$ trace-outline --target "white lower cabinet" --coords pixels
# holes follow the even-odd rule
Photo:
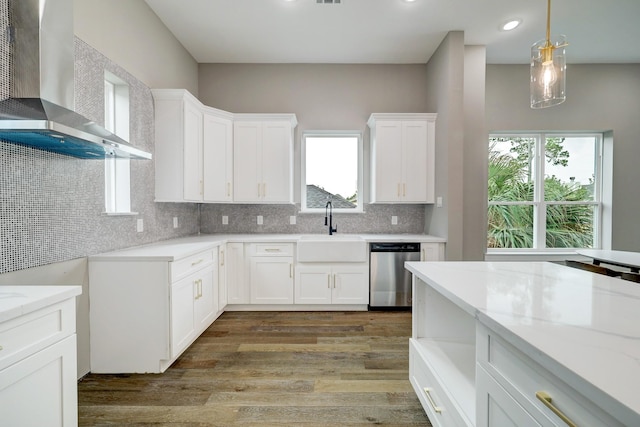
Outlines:
[[[0,426],[31,426],[76,427],[78,422],[77,409],[77,367],[75,323],[75,302],[73,298],[0,322]]]
[[[249,245],[250,283],[250,304],[293,304],[294,288],[293,244],[288,243],[282,244],[257,243]]]
[[[115,255],[111,260],[109,256],[91,257],[89,261],[90,291],[90,327],[91,371],[95,373],[163,373],[180,355],[219,315],[218,302],[219,295],[218,248],[213,248],[173,261],[162,261],[157,257],[128,259]]]
[[[352,265],[348,264],[298,264],[296,268],[295,293],[295,304],[368,304],[368,267],[366,263]]]
[[[235,305],[250,303],[250,293],[249,284],[246,277],[245,249],[245,244],[241,243],[227,243],[225,260],[226,266],[226,283],[228,304]]]

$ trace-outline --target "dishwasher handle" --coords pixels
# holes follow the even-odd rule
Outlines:
[[[370,252],[420,252],[420,243],[394,242],[371,242],[370,245]]]

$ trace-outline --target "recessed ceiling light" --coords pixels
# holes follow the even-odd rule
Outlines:
[[[510,31],[516,28],[522,23],[522,19],[510,19],[501,25],[500,28],[503,31]]]

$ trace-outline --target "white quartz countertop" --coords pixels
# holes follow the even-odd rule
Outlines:
[[[3,286],[0,286],[0,322],[4,322],[39,309],[76,296],[81,294],[81,286]]]
[[[301,238],[315,235],[303,234],[219,234],[215,235],[200,235],[157,242],[150,244],[89,256],[90,261],[139,261],[143,260],[166,261],[172,261],[186,257],[207,249],[216,247],[227,242],[251,243],[268,242],[280,243],[284,242],[297,243]],[[417,234],[336,234],[337,239],[346,236],[357,236],[368,242],[446,242],[446,239],[434,236]],[[316,236],[328,237],[323,234]]]
[[[546,367],[554,374],[620,419],[637,424],[640,414],[637,386],[640,382],[640,286],[631,282],[551,263],[541,262],[408,262],[407,269],[450,300]]]
[[[624,266],[632,268],[640,268],[640,253],[636,252],[609,250],[587,249],[581,249],[576,251],[578,254],[592,258],[595,260],[615,265]]]

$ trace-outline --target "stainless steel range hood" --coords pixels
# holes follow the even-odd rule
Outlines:
[[[138,149],[94,122],[74,112],[74,55],[73,0],[9,0],[9,40],[11,47],[10,97],[0,102],[0,139],[6,141],[80,158],[93,159],[115,156],[137,159],[151,159],[151,154]]]

